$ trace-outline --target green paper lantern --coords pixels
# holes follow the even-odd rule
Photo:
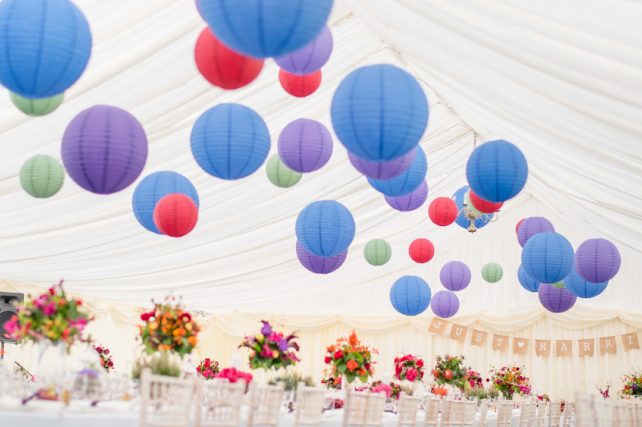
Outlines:
[[[61,163],[52,157],[47,155],[37,155],[27,160],[22,167],[20,174],[21,185],[26,192],[32,196],[38,198],[47,198],[53,196],[59,191],[63,184],[65,172]]]
[[[48,98],[34,99],[24,98],[12,92],[10,94],[12,101],[17,108],[24,113],[31,116],[41,116],[50,113],[56,109],[63,101],[64,93]]]
[[[561,289],[565,288],[564,282],[562,281],[558,281],[560,282],[557,282],[550,285],[556,288]]]
[[[380,266],[386,264],[390,260],[391,256],[391,247],[385,240],[381,239],[373,239],[368,242],[364,248],[364,256],[367,262],[375,266]]]
[[[482,276],[484,280],[490,283],[496,283],[502,278],[503,274],[503,269],[499,264],[495,263],[487,263],[482,269]]]
[[[275,185],[282,188],[287,188],[293,186],[298,183],[302,176],[302,173],[297,172],[289,168],[283,163],[278,154],[274,154],[268,161],[266,167],[267,175],[270,181]]]
[[[469,190],[465,194],[464,198],[464,202],[467,206],[468,209],[476,214],[481,217],[481,216],[488,215],[481,212],[475,208],[470,200]],[[501,274],[500,277],[501,279]]]

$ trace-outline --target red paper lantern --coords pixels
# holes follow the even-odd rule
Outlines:
[[[503,202],[493,203],[482,199],[474,193],[471,188],[469,192],[470,201],[474,208],[483,213],[487,214],[496,212],[503,206]]]
[[[420,238],[413,241],[409,248],[409,254],[412,260],[418,263],[425,263],[429,261],[433,258],[434,254],[434,245],[427,239]]]
[[[521,223],[526,219],[524,219],[520,220],[517,224],[516,229],[515,228],[516,233],[518,233],[519,225],[520,227]]]
[[[192,198],[180,193],[172,193],[161,198],[156,205],[154,212],[154,221],[157,227],[163,234],[175,237],[180,237],[189,233],[194,227],[198,219],[198,209]]]
[[[250,83],[259,75],[265,60],[248,57],[238,53],[230,49],[222,43],[214,36],[209,28],[205,28],[200,35],[197,41],[195,49],[195,57],[197,68],[204,78],[214,85],[226,89],[237,89]]]
[[[296,97],[304,97],[308,96],[316,91],[320,85],[322,76],[321,69],[313,73],[301,76],[295,75],[287,72],[281,69],[279,72],[279,81],[286,92]]]
[[[432,201],[429,207],[428,211],[430,219],[438,226],[447,226],[451,224],[456,220],[458,212],[457,205],[452,199],[445,197],[439,197]]]

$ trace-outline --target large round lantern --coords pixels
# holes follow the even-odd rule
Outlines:
[[[408,170],[414,160],[415,154],[415,149],[412,150],[400,157],[384,162],[371,162],[360,158],[353,154],[348,152],[350,162],[358,171],[367,177],[379,180],[388,180],[396,177]]]
[[[0,83],[12,92],[27,98],[44,98],[53,97],[62,93],[75,83],[84,71],[90,56],[92,45],[92,39],[88,23],[80,9],[69,0],[3,0],[0,4],[0,27],[2,31],[0,38]]]
[[[280,68],[292,74],[299,75],[306,75],[317,71],[323,67],[329,59],[333,48],[333,37],[329,28],[326,24],[323,29],[317,37],[312,42],[300,49],[287,55],[274,58],[275,61]]]
[[[503,140],[498,140],[483,143],[474,150],[467,163],[466,173],[469,184],[474,193],[482,199],[493,203],[504,202],[514,197],[521,191],[525,184],[528,176],[528,168],[526,160],[523,154],[515,145]]]
[[[299,0],[295,2],[279,0],[199,0],[202,16],[219,39],[231,48],[246,55],[257,58],[276,57],[297,51],[315,40],[324,28],[333,4],[333,0]]]
[[[373,188],[387,196],[392,197],[398,197],[406,195],[417,189],[425,179],[428,166],[425,154],[421,147],[417,146],[415,156],[411,165],[405,172],[394,178],[386,180],[377,180],[370,178],[367,179]]]
[[[154,210],[154,221],[159,231],[163,234],[173,237],[181,237],[189,233],[195,226],[198,219],[198,208],[195,202],[191,198],[184,194],[178,193],[173,193],[165,196],[159,200]]]
[[[454,292],[463,290],[470,284],[471,278],[471,271],[465,263],[458,261],[452,261],[445,264],[440,271],[440,280],[443,286],[447,289]]]
[[[203,113],[197,120],[191,132],[191,148],[195,159],[201,168],[211,175],[222,179],[233,180],[243,178],[255,172],[264,163],[270,148],[270,134],[264,121],[254,110],[238,104],[224,103],[215,106]]]
[[[481,213],[486,214],[497,212],[503,205],[503,202],[496,203],[492,203],[482,199],[478,196],[471,190],[469,190],[469,197],[471,204],[475,209]]]
[[[525,271],[521,263],[518,270],[518,279],[522,287],[526,290],[533,293],[538,292],[541,283],[537,281],[528,275]]]
[[[415,78],[405,71],[390,64],[380,64],[367,66],[354,70],[341,82],[334,95],[331,107],[332,122],[336,135],[348,151],[365,160],[379,162],[391,160],[405,154],[417,145],[426,128],[428,120],[428,105],[424,92]]]
[[[322,71],[320,70],[310,74],[302,76],[291,74],[283,70],[279,70],[279,81],[283,89],[289,94],[296,97],[307,97],[316,91],[320,86],[322,79]]]
[[[573,268],[563,281],[566,288],[574,295],[581,298],[592,298],[601,294],[606,288],[609,282],[608,281],[601,283],[592,283],[585,280],[576,272],[575,268]]]
[[[616,275],[619,270],[621,262],[621,258],[618,250],[616,246],[608,240],[599,238],[600,239],[591,239],[584,242],[580,245],[575,256],[574,264],[577,274],[588,282],[595,283],[600,283],[609,281]]]
[[[541,217],[531,217],[523,220],[518,225],[517,231],[518,239],[519,244],[523,247],[530,238],[535,235],[539,233],[550,232],[554,232],[555,228],[551,222],[545,218]]]
[[[438,317],[443,319],[452,317],[458,312],[459,306],[459,301],[457,296],[453,292],[449,291],[438,291],[433,297],[431,303],[431,308],[434,314]]]
[[[111,194],[122,190],[134,182],[143,170],[148,155],[148,144],[144,129],[137,119],[126,111],[113,106],[97,105],[81,112],[70,122],[63,135],[61,148],[63,163],[71,179],[84,189],[97,194]]]
[[[560,234],[554,232],[538,233],[529,239],[525,245],[522,254],[522,264],[526,273],[531,277],[541,283],[555,283],[564,279],[573,267],[573,262],[574,254],[572,246],[568,240]]]
[[[340,203],[332,200],[315,201],[304,208],[298,216],[296,224],[296,236],[304,249],[314,255],[322,257],[331,257],[346,251],[354,238],[356,226],[352,215],[348,209]]]
[[[515,229],[516,233],[517,235],[518,233],[518,231],[520,226],[523,222],[526,219],[521,219],[523,220],[520,220],[517,224]]]
[[[429,240],[424,238],[414,240],[409,247],[409,254],[412,260],[418,263],[425,263],[429,261],[433,258],[435,250],[434,245]]]
[[[432,201],[428,209],[429,216],[433,223],[439,226],[447,226],[451,224],[456,220],[458,211],[457,204],[452,199],[445,197],[439,197]]]
[[[24,98],[19,95],[12,92],[10,96],[13,103],[19,110],[28,115],[33,116],[40,116],[48,114],[55,110],[63,101],[64,93],[52,97],[37,99]]]
[[[159,171],[149,175],[139,182],[134,192],[132,199],[133,210],[136,218],[141,225],[148,230],[158,234],[163,234],[158,228],[154,221],[154,211],[158,202],[166,195],[178,193],[187,195],[195,204],[198,210],[199,204],[199,198],[196,190],[192,183],[182,175],[172,171]]]
[[[391,197],[385,196],[385,200],[393,209],[404,212],[414,211],[422,206],[427,198],[428,194],[428,186],[425,179],[420,186],[412,192],[404,196],[396,197]]]
[[[565,288],[558,288],[546,283],[542,283],[539,288],[538,295],[540,302],[546,310],[555,313],[562,313],[567,311],[573,307],[577,299],[578,298]]]
[[[205,28],[200,35],[195,46],[195,61],[198,69],[201,74],[207,81],[216,86],[227,90],[236,89],[247,85],[253,81],[260,73],[264,64],[263,60],[249,57],[238,53],[230,49],[222,43],[214,36],[209,28]]]
[[[281,160],[279,154],[275,154],[267,161],[266,170],[268,178],[274,185],[283,188],[288,188],[298,183],[302,176],[302,174],[287,167]]]
[[[304,173],[316,171],[325,165],[331,157],[333,147],[331,134],[323,124],[313,120],[301,118],[293,121],[286,126],[281,133],[278,140],[278,145],[279,155],[284,164],[289,168],[297,172]]]
[[[364,257],[369,264],[376,266],[380,266],[386,264],[390,260],[391,256],[391,247],[385,240],[381,239],[373,239],[368,242],[364,248]]]
[[[415,276],[403,276],[394,283],[390,291],[390,299],[393,306],[399,313],[408,316],[415,316],[425,311],[430,303],[431,299],[431,291],[427,283],[419,277]]]
[[[453,196],[453,198],[456,204],[457,210],[459,214],[455,220],[456,224],[465,229],[468,229],[470,225],[470,220],[465,217],[465,212],[462,210],[464,207],[466,193],[471,189],[467,186],[464,186],[457,190]],[[492,218],[493,218],[494,214],[488,214],[474,220],[474,224],[477,229],[480,229],[489,223]]]
[[[328,274],[337,270],[344,262],[347,256],[348,249],[337,255],[332,257],[322,257],[316,256],[306,251],[301,244],[297,240],[296,249],[297,257],[302,265],[308,270],[316,274]]]
[[[64,168],[57,160],[50,156],[44,155],[37,155],[28,159],[23,165],[20,172],[20,180],[22,188],[30,195],[37,198],[47,198],[53,196],[61,189],[64,179]]]
[[[483,266],[482,271],[482,278],[487,282],[491,283],[495,283],[499,281],[503,276],[503,269],[499,264],[495,263],[488,263]]]

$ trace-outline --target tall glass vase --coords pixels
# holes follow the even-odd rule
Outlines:
[[[54,343],[49,340],[42,340],[35,344],[34,361],[34,392],[39,392],[40,398],[52,400],[58,400],[59,395],[62,391],[65,375],[65,367],[66,343],[59,341]]]

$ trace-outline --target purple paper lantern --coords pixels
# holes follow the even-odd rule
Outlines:
[[[440,281],[445,288],[451,291],[460,291],[466,288],[470,284],[471,278],[471,273],[467,265],[459,261],[452,261],[445,264],[440,271]]]
[[[333,272],[339,268],[344,262],[347,256],[348,249],[338,255],[331,257],[320,257],[312,254],[306,251],[301,244],[297,240],[296,247],[297,257],[302,265],[308,270],[317,274],[328,274]]]
[[[447,291],[438,291],[433,297],[431,301],[431,308],[434,314],[438,317],[443,319],[452,317],[458,312],[459,306],[459,301],[457,296],[453,292]]]
[[[555,232],[553,224],[545,218],[541,217],[531,217],[522,221],[518,229],[517,233],[519,244],[523,247],[530,238],[536,234],[540,233],[549,232]]]
[[[609,281],[618,273],[621,263],[621,258],[617,247],[609,241],[605,239],[598,238],[588,240],[582,243],[577,250],[575,255],[574,262],[575,269],[579,276],[585,280],[592,283],[601,283]]]
[[[386,180],[394,178],[405,172],[413,162],[416,150],[414,147],[412,150],[400,157],[388,161],[380,162],[373,162],[362,159],[349,152],[348,153],[350,161],[355,168],[361,173],[367,177],[380,180]]]
[[[144,129],[136,118],[125,110],[113,106],[97,105],[81,112],[69,123],[63,136],[61,149],[63,164],[70,177],[84,189],[97,194],[110,194],[123,190],[136,180],[144,168],[148,151],[148,144]]]
[[[539,299],[542,305],[549,311],[555,313],[560,313],[568,311],[569,309],[573,307],[577,299],[578,298],[565,288],[557,288],[549,284],[541,283],[538,292]]]
[[[425,180],[417,189],[405,196],[395,197],[384,196],[386,201],[393,209],[404,212],[416,210],[422,206],[427,198],[428,194],[428,186]]]
[[[278,150],[280,158],[287,167],[297,172],[304,173],[316,171],[325,165],[331,157],[333,147],[331,134],[324,125],[316,121],[302,118],[294,121],[287,125],[280,134],[278,142]]]
[[[326,64],[330,57],[333,47],[333,39],[332,34],[327,24],[314,41],[294,52],[286,55],[274,58],[275,61],[279,67],[289,73],[302,76],[316,72]]]

